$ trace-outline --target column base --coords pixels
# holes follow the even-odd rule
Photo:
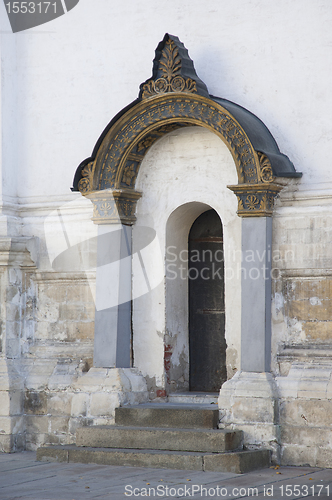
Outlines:
[[[136,368],[99,368],[93,367],[87,373],[80,376],[73,386],[74,393],[71,408],[71,427],[82,425],[82,416],[85,420],[85,425],[110,425],[114,424],[115,408],[121,406],[128,404],[137,404],[146,402],[150,399],[145,379]]]
[[[224,383],[220,391],[218,402],[220,413],[220,427],[243,430],[244,436],[244,445],[249,448],[255,448],[260,447],[272,450],[272,458],[274,462],[279,463],[280,459],[280,447],[278,417],[278,396],[276,384],[272,374],[267,372],[260,373],[243,371],[235,374],[233,378]]]

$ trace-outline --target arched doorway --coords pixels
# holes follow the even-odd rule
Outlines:
[[[102,133],[90,157],[85,159],[77,168],[72,189],[80,192],[93,202],[93,221],[99,225],[98,236],[103,235],[110,225],[126,226],[129,254],[131,241],[130,236],[137,219],[136,214],[137,202],[152,194],[146,189],[140,190],[138,179],[142,163],[155,143],[164,136],[168,137],[176,131],[180,133],[193,126],[202,127],[214,133],[228,149],[236,179],[231,182],[219,174],[223,169],[214,172],[211,184],[203,188],[201,184],[210,179],[211,165],[197,177],[192,174],[200,172],[199,163],[186,175],[179,191],[182,205],[193,200],[214,206],[220,212],[241,216],[241,243],[231,238],[227,248],[236,248],[243,255],[250,251],[258,262],[243,262],[244,274],[238,277],[236,269],[232,268],[241,285],[234,285],[234,272],[226,285],[226,302],[236,304],[234,316],[228,312],[226,329],[229,340],[234,323],[241,321],[241,354],[241,370],[251,372],[270,371],[271,335],[271,279],[265,279],[271,272],[271,262],[267,257],[272,244],[272,218],[274,198],[287,183],[287,178],[301,177],[287,157],[281,153],[277,144],[267,128],[254,114],[232,102],[210,95],[204,83],[199,79],[186,49],[177,37],[167,34],[158,46],[153,64],[153,77],[140,85],[139,97],[116,115]],[[108,313],[101,309],[96,309],[94,363],[95,367],[131,367],[129,335],[125,344],[123,331],[131,331],[132,306],[129,300],[125,315],[122,303],[115,308],[114,318],[118,328],[105,328]],[[172,329],[164,328],[164,314],[159,314],[157,323],[146,321],[147,316],[143,315],[143,327],[146,332],[149,327],[156,332],[156,343],[150,343],[149,363],[153,366],[156,356],[155,344],[164,349],[166,373],[166,356],[174,358],[181,364],[185,364],[187,353],[176,348]],[[167,215],[174,204],[180,205],[174,190],[170,190],[165,180],[170,165],[164,162],[162,182],[155,188],[161,202],[155,209],[157,214]],[[131,260],[115,278],[127,290],[131,291]],[[263,272],[256,281],[245,279],[252,267],[261,266],[260,255],[266,256]],[[99,295],[106,294],[110,281],[102,272],[95,280]],[[175,316],[187,317],[176,302],[171,324],[184,336],[188,325],[180,330]],[[238,208],[225,196],[221,198],[220,189],[229,189],[236,194]],[[223,216],[225,237],[230,236],[231,228]],[[103,347],[111,343],[117,346],[110,356]],[[165,376],[159,373],[153,378],[165,386]],[[147,366],[145,346],[142,342],[142,365]],[[186,374],[181,367],[181,385],[187,386]],[[172,181],[184,173],[181,169],[173,172]],[[99,243],[97,251],[98,258],[103,255],[104,250]],[[164,299],[161,295],[155,308],[162,308]],[[188,179],[192,179],[192,192],[188,188]],[[164,241],[164,234],[160,234],[160,241]],[[229,291],[233,287],[235,299]],[[147,213],[154,219],[150,208]]]
[[[219,216],[215,210],[208,210],[200,215],[194,222],[189,232],[188,247],[189,253],[188,276],[189,310],[189,391],[217,392],[227,379],[226,364],[225,317],[223,244],[222,224]]]

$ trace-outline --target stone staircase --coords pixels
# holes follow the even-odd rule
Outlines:
[[[37,460],[100,464],[207,471],[242,473],[269,465],[270,455],[269,450],[243,450],[241,431],[218,429],[219,411],[213,400],[208,405],[197,398],[195,403],[182,401],[162,403],[151,403],[115,408],[115,426],[95,426],[78,428],[76,435],[76,445],[40,447],[37,451]]]

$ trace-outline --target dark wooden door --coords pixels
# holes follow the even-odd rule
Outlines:
[[[218,214],[212,209],[200,215],[192,225],[189,235],[189,267],[188,271],[189,301],[189,354],[190,358],[189,375],[189,391],[217,392],[226,378],[226,352],[225,329],[224,290],[224,271],[222,225]]]

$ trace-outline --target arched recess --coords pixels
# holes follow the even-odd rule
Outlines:
[[[206,85],[198,78],[187,50],[177,37],[166,34],[156,49],[152,77],[140,85],[139,97],[116,115],[106,128],[98,140],[91,156],[82,162],[77,168],[72,189],[80,192],[91,200],[94,208],[93,221],[100,226],[100,235],[105,232],[107,225],[120,224],[123,232],[123,243],[118,247],[119,261],[123,263],[132,252],[129,246],[131,239],[130,226],[134,225],[137,200],[145,194],[135,190],[137,176],[143,159],[152,144],[164,135],[181,127],[200,126],[212,131],[225,143],[232,155],[237,174],[238,184],[227,186],[236,194],[238,201],[238,214],[242,218],[242,253],[248,250],[262,256],[271,243],[272,227],[271,221],[274,199],[285,184],[283,178],[300,177],[288,157],[282,154],[267,127],[251,112],[227,100],[209,95]],[[271,278],[266,279],[271,263],[266,260],[263,264],[265,271],[254,281],[245,278],[250,275],[250,269],[244,268],[241,290],[242,352],[246,353],[246,358],[241,358],[241,370],[262,372],[269,370],[270,342],[271,333],[270,326]],[[97,311],[95,325],[95,366],[110,367],[114,366],[125,367],[130,366],[131,305],[129,301],[109,311]],[[126,296],[131,286],[129,268],[123,269],[119,263],[118,276],[121,290],[118,295]],[[109,281],[105,276],[97,277],[97,293],[98,283]],[[262,266],[260,260],[250,266]],[[110,343],[109,336],[114,337]]]

